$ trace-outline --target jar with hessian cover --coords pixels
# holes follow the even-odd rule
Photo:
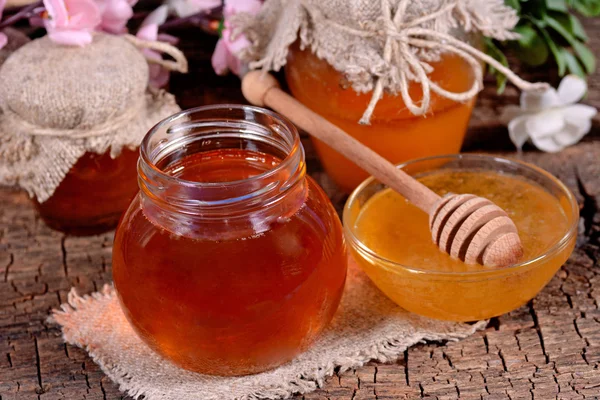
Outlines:
[[[542,86],[523,81],[507,68],[481,51],[482,37],[504,40],[517,38],[512,30],[519,19],[516,11],[501,0],[477,1],[455,0],[267,0],[257,15],[239,14],[233,17],[231,23],[235,34],[244,34],[252,44],[242,52],[242,58],[249,63],[250,68],[276,71],[284,67],[288,87],[296,99],[392,162],[397,163],[420,157],[460,152],[477,94],[483,87],[483,63],[488,63],[522,90],[535,89]],[[319,140],[312,140],[326,172],[343,191],[350,192],[369,175],[365,171]]]

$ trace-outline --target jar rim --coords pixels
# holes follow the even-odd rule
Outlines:
[[[291,167],[298,157],[298,153],[303,151],[301,144],[300,137],[296,128],[291,121],[285,117],[270,110],[263,108],[254,106],[235,104],[217,104],[197,107],[181,111],[164,119],[152,127],[145,136],[140,145],[140,163],[142,162],[161,178],[168,182],[189,187],[197,188],[224,187],[222,188],[232,187],[243,183],[257,181],[267,178]],[[236,180],[221,182],[202,182],[186,180],[170,175],[157,166],[150,154],[150,142],[153,136],[159,132],[179,119],[183,118],[195,113],[200,113],[226,109],[242,111],[265,115],[277,121],[292,136],[291,148],[284,158],[275,166],[259,174],[240,180]]]

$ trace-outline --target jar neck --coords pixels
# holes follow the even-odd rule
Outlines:
[[[304,204],[307,190],[306,184],[304,151],[295,127],[285,119],[267,110],[247,106],[219,105],[198,108],[178,113],[155,126],[143,139],[138,167],[141,206],[147,218],[156,225],[178,235],[211,240],[219,240],[246,237],[268,231],[272,224],[290,217]],[[179,161],[198,153],[233,150],[271,156],[280,161],[257,175],[241,180],[211,182],[180,179],[175,173]]]

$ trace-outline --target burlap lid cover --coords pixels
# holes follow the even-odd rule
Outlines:
[[[10,56],[0,69],[0,184],[18,185],[41,202],[49,198],[77,160],[87,152],[102,154],[109,150],[112,157],[118,156],[124,146],[131,149],[137,148],[146,132],[160,120],[180,110],[173,96],[163,91],[148,90],[149,68],[143,54],[126,37],[102,34],[96,34],[92,43],[84,47],[72,47],[55,44],[47,37],[35,40],[22,47]]]
[[[503,0],[266,0],[258,16],[239,14],[233,17],[234,35],[244,33],[252,44],[242,55],[253,69],[278,70],[285,65],[289,46],[299,39],[301,48],[309,47],[317,56],[325,60],[343,74],[357,92],[373,92],[372,99],[360,122],[367,124],[377,102],[385,91],[401,95],[406,106],[415,116],[428,112],[431,92],[458,101],[468,101],[483,87],[481,61],[487,62],[503,73],[522,90],[533,90],[545,88],[546,84],[531,84],[522,80],[505,67],[461,38],[454,37],[456,32],[478,33],[501,40],[519,37],[511,30],[519,20],[515,10],[505,5]],[[432,69],[430,62],[438,59],[443,52],[451,52],[465,59],[473,69],[476,79],[470,89],[462,93],[448,92],[427,77]],[[423,99],[417,102],[410,97],[408,85],[411,80],[420,83],[423,90]]]

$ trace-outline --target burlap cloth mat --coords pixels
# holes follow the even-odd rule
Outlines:
[[[240,377],[216,377],[199,374],[184,370],[163,359],[146,346],[130,327],[121,309],[113,287],[106,285],[102,291],[81,297],[71,290],[67,304],[62,305],[62,310],[55,310],[50,320],[61,325],[65,342],[85,349],[93,359],[111,379],[119,385],[120,389],[135,398],[144,395],[146,400],[161,399],[166,400],[207,399],[222,400],[231,399],[286,398],[295,393],[308,393],[322,385],[326,377],[333,375],[338,367],[340,372],[361,366],[371,360],[386,362],[394,361],[410,346],[425,340],[456,340],[464,338],[485,326],[483,321],[472,325],[431,320],[406,312],[389,300],[375,287],[361,270],[350,260],[345,292],[339,309],[330,326],[311,348],[292,361],[274,370],[255,375]]]

